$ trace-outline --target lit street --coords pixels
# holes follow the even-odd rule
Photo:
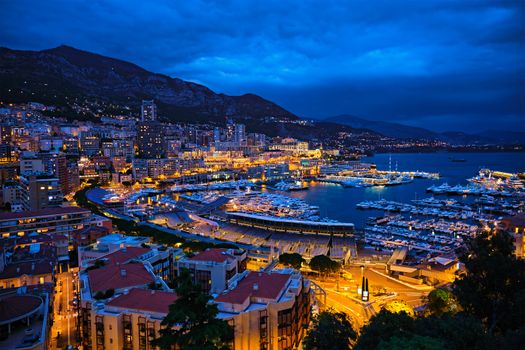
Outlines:
[[[76,343],[75,338],[77,315],[76,308],[73,304],[73,300],[75,296],[73,278],[73,272],[65,272],[57,275],[57,282],[54,306],[54,322],[51,333],[52,340],[52,348],[62,349],[69,344],[73,345]]]
[[[370,299],[368,303],[361,303],[357,294],[357,289],[361,281],[361,272],[359,267],[346,267],[345,271],[350,272],[353,276],[352,280],[344,278],[312,278],[312,280],[324,289],[327,293],[326,302],[326,307],[347,313],[360,326],[366,323],[370,317],[380,310],[381,305],[390,300],[401,300],[413,307],[419,306],[423,303],[423,299],[431,289],[430,287],[420,290],[384,276],[369,268],[364,269],[364,276],[368,278],[369,283]],[[379,293],[385,294],[381,296],[376,295]]]

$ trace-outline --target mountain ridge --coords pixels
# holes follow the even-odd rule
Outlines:
[[[149,71],[133,63],[74,48],[66,45],[62,45],[55,48],[38,51],[24,50],[14,50],[4,47],[0,48],[0,78],[7,83],[4,88],[0,88],[0,93],[5,97],[15,97],[13,91],[21,95],[26,91],[31,94],[37,92],[50,99],[81,97],[85,96],[106,100],[113,100],[123,103],[136,103],[142,99],[154,99],[158,102],[161,113],[190,120],[205,120],[209,119],[222,120],[226,118],[256,118],[273,117],[290,120],[298,120],[299,117],[274,103],[254,94],[246,94],[238,96],[231,96],[215,92],[203,85]]]
[[[468,133],[460,131],[453,131],[437,132],[424,128],[411,126],[396,122],[372,120],[348,114],[343,114],[336,116],[328,117],[323,120],[351,126],[355,128],[365,127],[368,129],[389,137],[405,139],[417,139],[434,140],[446,142],[453,144],[485,144],[489,143],[504,144],[523,144],[525,141],[525,132],[517,132],[504,130],[502,131],[489,130],[478,133]]]
[[[15,50],[0,46],[0,95],[3,99],[13,103],[35,101],[58,106],[60,111],[55,116],[96,121],[103,113],[124,113],[138,115],[140,101],[144,99],[154,99],[159,107],[159,114],[165,121],[204,122],[220,125],[228,119],[240,120],[253,132],[264,132],[272,136],[308,137],[312,139],[327,138],[340,131],[362,134],[377,140],[382,135],[398,139],[415,139],[438,140],[460,144],[471,143],[508,143],[511,138],[513,143],[523,143],[525,133],[513,132],[495,137],[494,133],[475,135],[458,132],[437,133],[426,129],[408,126],[392,122],[374,121],[348,115],[333,117],[315,121],[310,127],[300,125],[304,120],[273,102],[251,93],[235,96],[217,93],[203,85],[149,71],[133,63],[64,45],[39,51]]]

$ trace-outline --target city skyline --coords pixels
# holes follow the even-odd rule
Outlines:
[[[525,50],[522,42],[524,10],[518,3],[481,1],[474,4],[462,4],[450,2],[413,2],[401,7],[393,2],[379,5],[353,3],[348,6],[313,4],[289,4],[285,7],[270,3],[264,5],[227,3],[220,6],[207,3],[177,4],[158,2],[132,6],[120,2],[88,3],[79,2],[63,8],[58,1],[44,4],[22,1],[4,4],[7,11],[15,14],[2,23],[0,45],[18,49],[40,50],[64,44],[133,62],[153,71],[203,84],[216,91],[238,95],[249,92],[256,93],[277,103],[303,118],[329,117],[340,114],[350,114],[374,120],[393,121],[440,131],[453,130],[475,132],[491,129],[522,129],[525,113],[522,88],[525,69]],[[288,7],[295,9],[293,15],[289,15]],[[95,29],[89,21],[96,21]]]

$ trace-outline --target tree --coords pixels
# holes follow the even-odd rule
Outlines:
[[[440,316],[446,313],[453,314],[457,313],[460,309],[460,308],[455,297],[451,291],[447,289],[443,288],[436,288],[429,293],[426,298],[427,308],[427,314],[435,315],[436,316]]]
[[[159,283],[155,283],[157,282],[153,281],[148,284],[148,288],[152,290],[160,290],[162,289],[162,285]]]
[[[7,212],[10,212],[11,210],[11,203],[7,202],[6,202],[3,207],[3,210]]]
[[[92,265],[87,268],[86,267],[86,271],[97,269],[105,266],[105,261],[103,260],[96,260]]]
[[[313,326],[303,340],[303,350],[344,350],[351,349],[351,344],[353,344],[357,338],[357,334],[348,318],[347,313],[330,311],[323,311],[312,319]]]
[[[93,297],[97,300],[101,300],[105,298],[105,293],[102,291],[97,291]]]
[[[361,330],[360,336],[354,348],[357,350],[369,350],[377,348],[381,341],[387,342],[394,336],[402,338],[412,337],[415,327],[415,319],[404,312],[394,313],[383,309],[378,313],[370,318],[369,322]]]
[[[324,255],[318,255],[314,257],[313,257],[310,262],[310,267],[312,270],[317,271],[321,273],[330,273],[337,272],[340,270],[341,266],[338,262],[331,260],[328,256]]]
[[[475,238],[468,242],[466,249],[460,257],[465,266],[466,272],[456,279],[453,285],[453,291],[465,312],[481,320],[489,334],[502,334],[509,330],[517,329],[525,324],[525,274],[525,260],[516,258],[514,254],[513,237],[505,232],[497,232],[493,233],[481,233]]]
[[[443,350],[447,349],[442,342],[438,339],[427,336],[413,335],[409,337],[399,337],[395,336],[391,338],[387,341],[381,341],[376,349],[377,350]]]
[[[279,262],[284,265],[293,267],[294,268],[298,270],[301,268],[303,262],[305,262],[304,258],[299,254],[297,253],[284,253],[279,256]]]
[[[161,323],[165,328],[160,330],[160,337],[154,340],[153,344],[163,349],[170,349],[176,345],[183,350],[221,350],[230,349],[229,345],[233,338],[233,329],[227,322],[216,318],[218,311],[217,305],[209,303],[211,297],[201,291],[200,287],[192,282],[189,272],[183,269],[177,281],[177,290],[178,299],[170,306],[168,314]]]
[[[435,338],[440,340],[444,344],[446,349],[463,350],[490,348],[484,346],[488,343],[486,334],[479,320],[467,315],[457,314],[444,314],[438,317],[434,316],[416,318],[415,323],[414,334]]]
[[[407,314],[408,315],[413,317],[415,314],[413,308],[404,302],[400,300],[394,300],[387,303],[382,308],[392,313],[400,313],[402,312]]]

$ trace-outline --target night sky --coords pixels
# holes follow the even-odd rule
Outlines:
[[[525,1],[354,1],[350,2],[310,1],[138,1],[47,1],[0,0],[0,45],[16,49],[40,50],[64,44],[133,62],[149,70],[204,84],[216,91],[231,94],[256,93],[277,103],[302,117],[319,118],[342,114],[351,114],[371,119],[395,121],[440,131],[449,130],[478,131],[493,129],[525,130]]]

